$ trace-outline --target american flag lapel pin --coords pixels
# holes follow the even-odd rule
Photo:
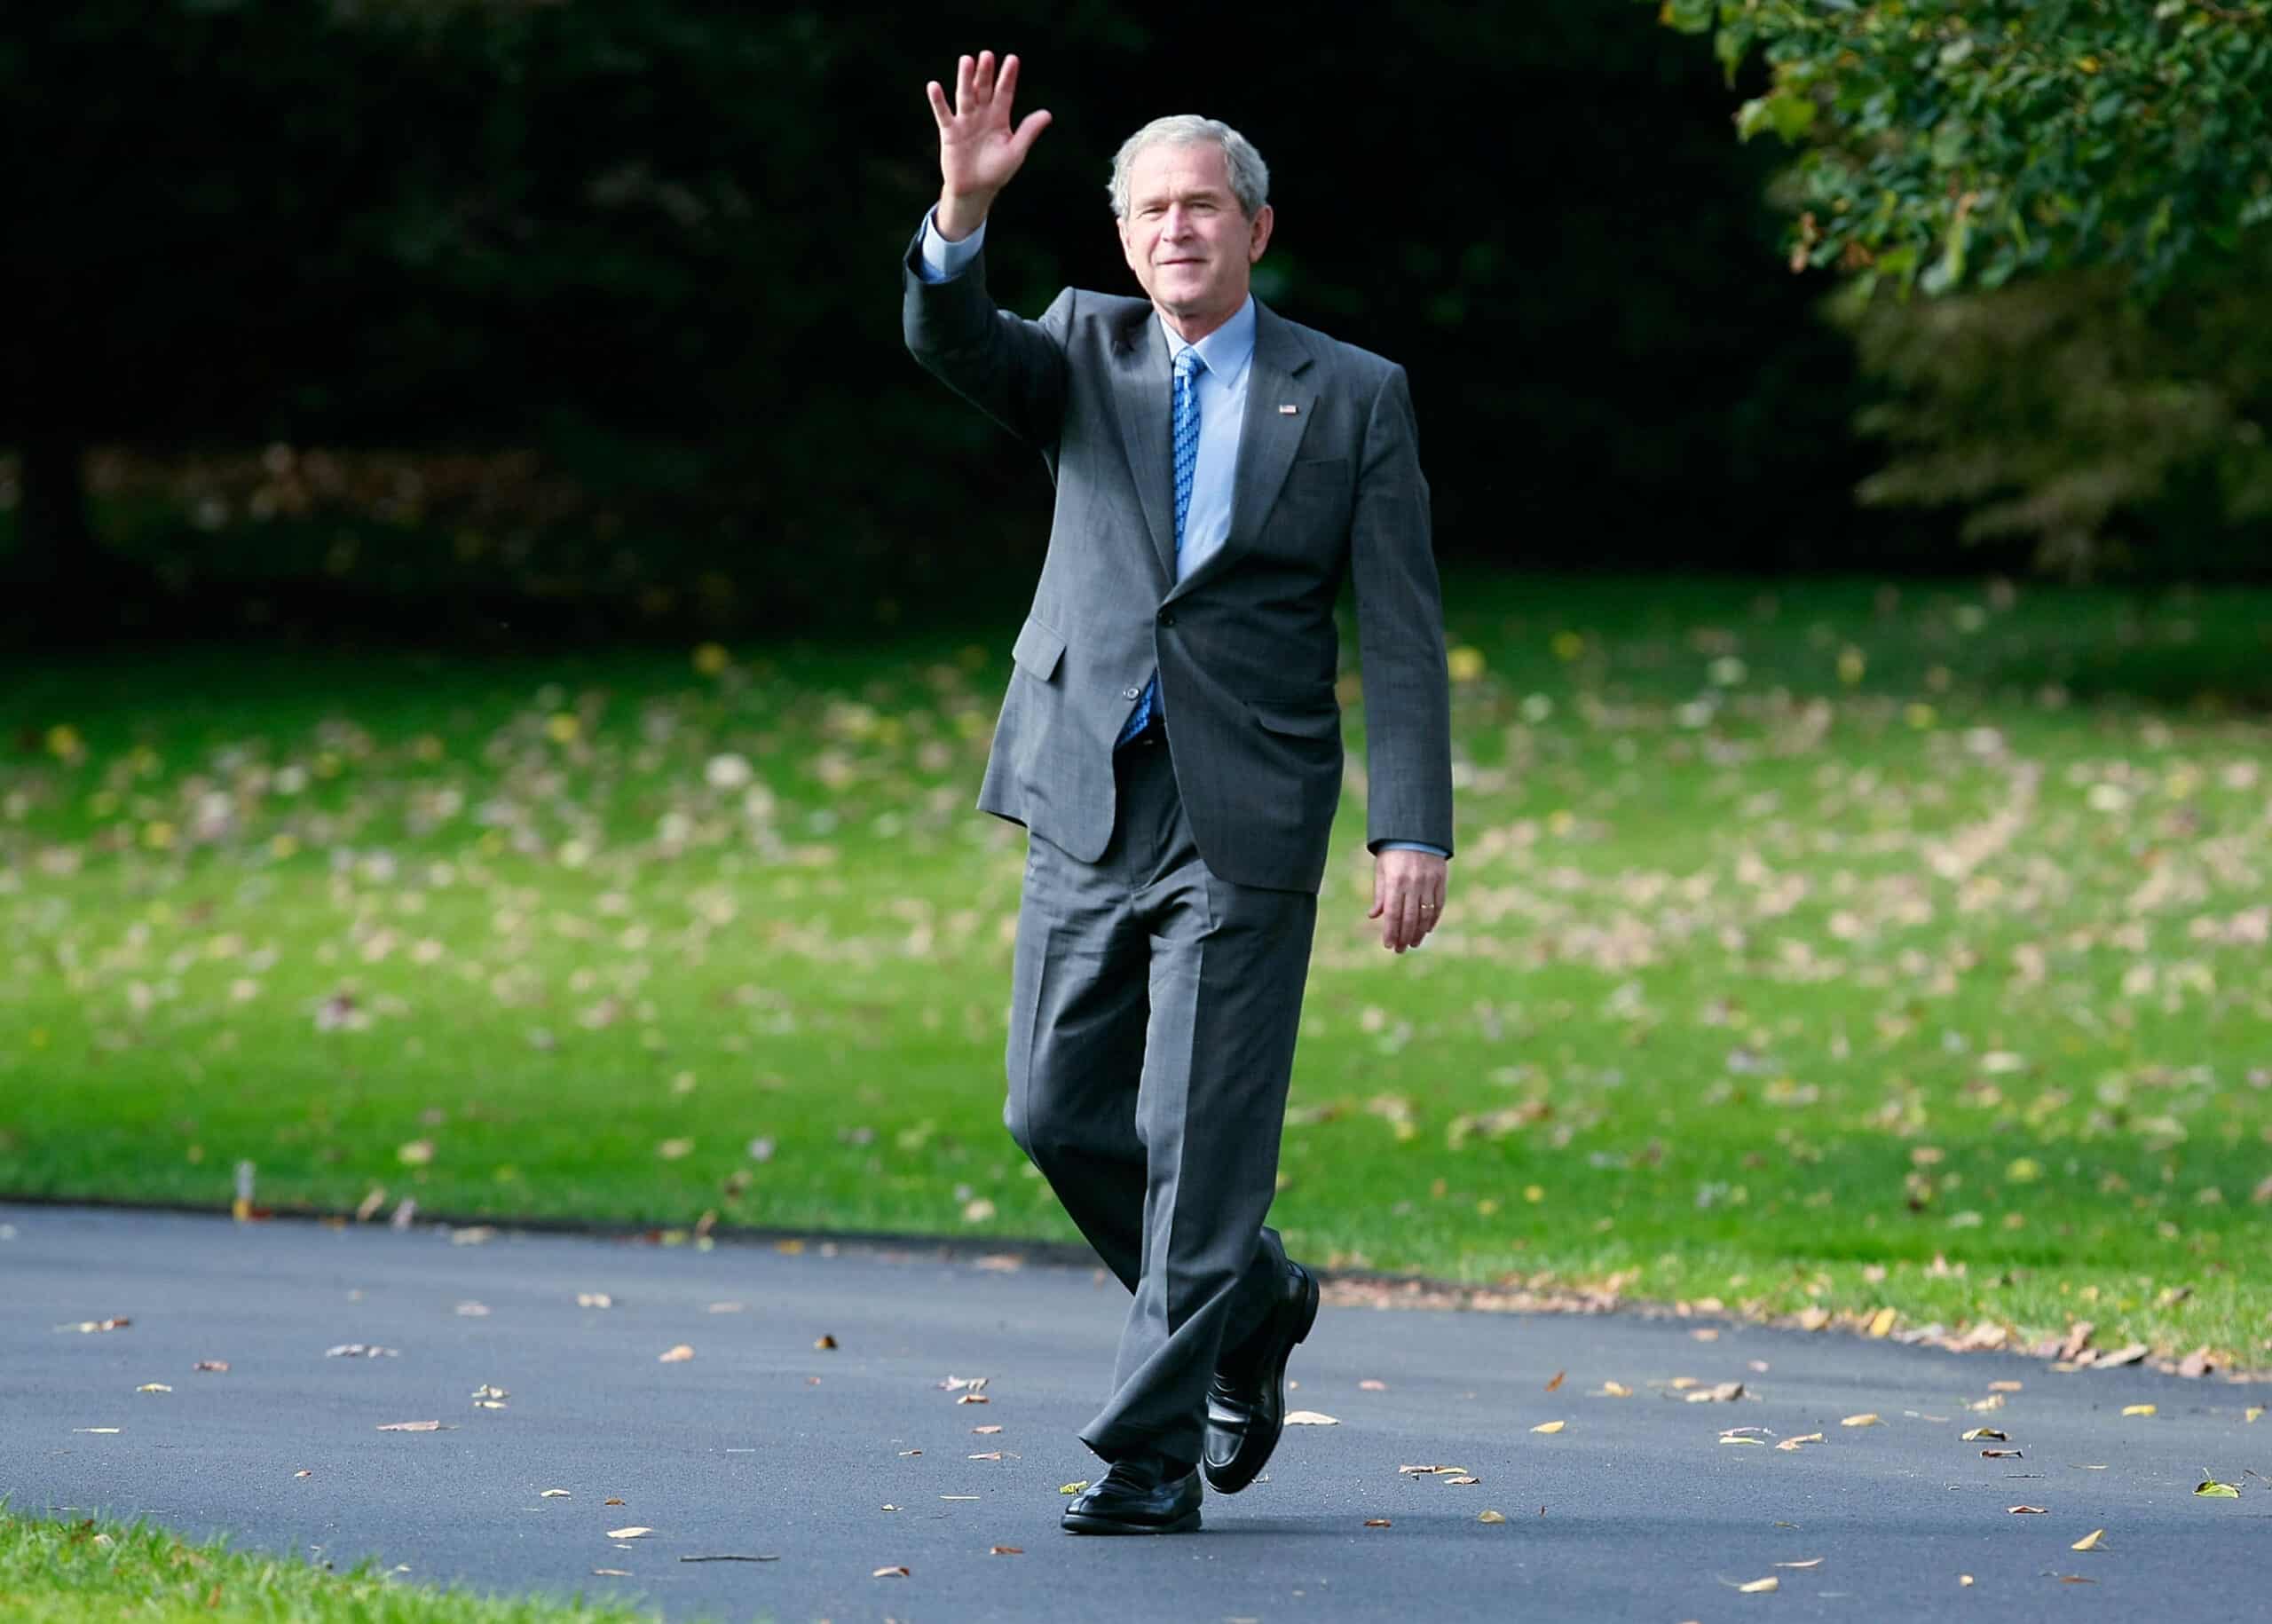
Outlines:
[[[1282,415],[1292,416],[1298,414],[1298,407],[1296,404],[1288,403],[1278,406],[1278,413]]]

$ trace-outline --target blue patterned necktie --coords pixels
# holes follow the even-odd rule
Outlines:
[[[1199,434],[1199,412],[1195,376],[1206,367],[1195,347],[1187,346],[1175,358],[1173,381],[1173,421],[1172,450],[1175,548],[1179,567],[1187,515],[1193,491]],[[1157,679],[1156,671],[1148,682],[1116,743],[1116,747],[1132,739],[1148,725],[1156,702]]]

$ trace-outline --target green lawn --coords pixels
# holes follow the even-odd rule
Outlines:
[[[225,1541],[193,1545],[143,1521],[127,1525],[110,1518],[49,1519],[13,1512],[0,1501],[0,1616],[18,1624],[104,1624],[124,1618],[156,1624],[652,1624],[654,1612],[614,1604],[523,1598],[493,1599],[398,1581],[368,1560],[337,1576],[302,1563],[230,1549]]]
[[[1275,1219],[1309,1258],[1480,1281],[1611,1282],[1629,1297],[2002,1323],[2034,1336],[2094,1320],[2099,1343],[2214,1349],[2263,1367],[2272,1348],[2272,593],[2148,598],[2031,587],[1453,579],[1446,583],[1455,653],[1460,840],[1447,925],[1422,952],[1387,955],[1365,925],[1361,710],[1351,706],[1352,784],[1321,908]],[[227,1205],[236,1163],[256,1163],[259,1203],[340,1210],[414,1196],[425,1212],[1066,1238],[1073,1233],[1000,1128],[1000,1059],[1022,834],[970,809],[1017,619],[1015,605],[972,635],[867,650],[777,648],[507,661],[218,650],[16,672],[0,698],[0,1192]]]

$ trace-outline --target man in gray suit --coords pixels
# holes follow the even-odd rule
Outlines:
[[[1317,1284],[1266,1226],[1321,879],[1342,779],[1335,599],[1353,576],[1368,720],[1369,847],[1375,855],[1372,918],[1390,950],[1417,947],[1441,918],[1452,837],[1448,678],[1427,499],[1403,370],[1274,314],[1248,291],[1274,223],[1260,157],[1228,126],[1192,116],[1158,120],[1128,139],[1115,160],[1111,191],[1122,245],[1146,300],[1066,289],[1037,323],[997,310],[984,288],[984,220],[1051,115],[1011,121],[1018,59],[960,58],[954,99],[927,86],[940,136],[943,193],[905,258],[903,321],[916,359],[1042,454],[1056,485],[1053,531],[1030,612],[1021,631],[978,805],[1030,830],[1007,1042],[1006,1124],[1132,1297],[1108,1403],[1081,1434],[1111,1470],[1065,1511],[1064,1526],[1080,1533],[1177,1533],[1199,1526],[1200,1477],[1227,1494],[1251,1483],[1279,1439],[1287,1358],[1316,1315]]]

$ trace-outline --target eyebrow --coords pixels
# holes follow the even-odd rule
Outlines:
[[[1227,200],[1228,193],[1211,185],[1203,185],[1180,192],[1148,193],[1140,195],[1133,205],[1140,209],[1152,206],[1172,199],[1193,201],[1209,201],[1219,203]]]

